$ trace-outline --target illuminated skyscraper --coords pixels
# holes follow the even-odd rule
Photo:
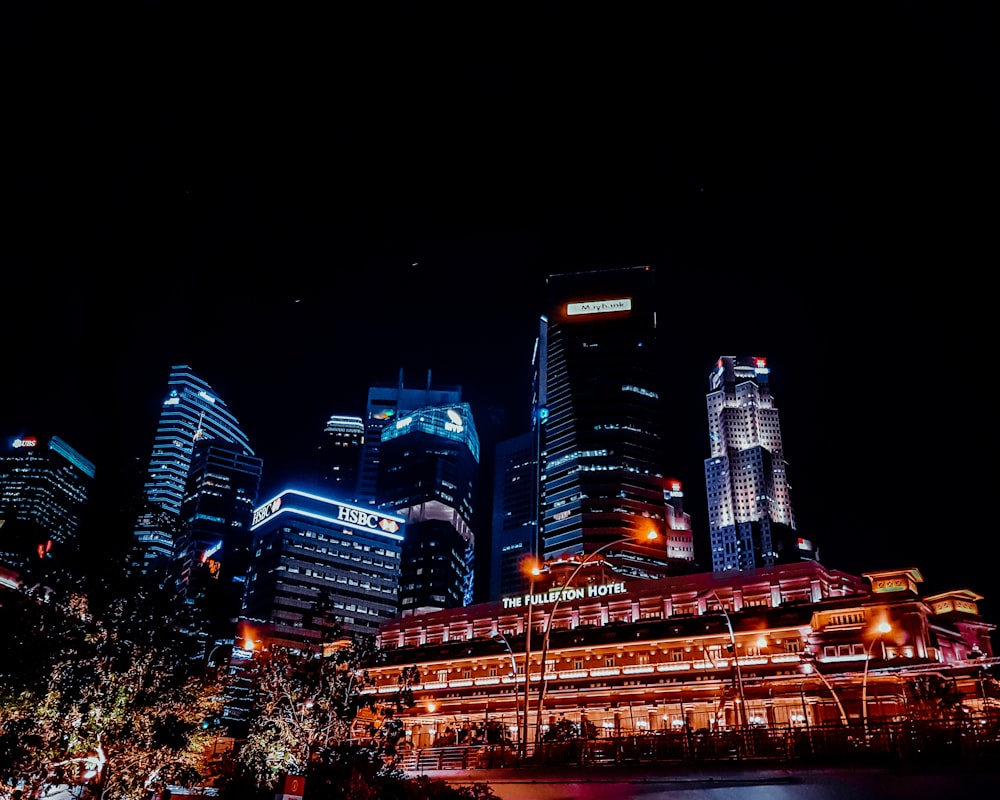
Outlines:
[[[376,499],[378,508],[398,514],[405,520],[399,591],[399,610],[403,616],[439,609],[463,607],[472,603],[475,553],[474,510],[480,453],[478,436],[469,405],[465,402],[417,409],[397,418],[383,429]]]
[[[52,436],[44,443],[35,436],[12,438],[0,454],[0,559],[16,567],[27,557],[44,555],[54,548],[74,544],[87,508],[94,481],[95,467],[91,462],[57,436]]]
[[[431,371],[427,372],[426,384],[421,388],[405,387],[402,368],[397,383],[372,385],[369,389],[366,409],[364,442],[361,457],[361,470],[357,494],[357,502],[374,504],[375,500],[379,467],[382,429],[390,422],[418,408],[433,406],[444,406],[461,402],[461,386],[433,386],[431,382]]]
[[[255,508],[251,528],[254,538],[243,611],[242,636],[252,638],[246,629],[252,629],[259,638],[292,646],[308,645],[321,652],[323,645],[339,637],[375,634],[380,624],[396,617],[396,593],[400,567],[400,547],[404,534],[402,517],[294,489],[287,489]]]
[[[529,576],[525,567],[525,561],[535,555],[538,508],[537,486],[538,482],[537,439],[534,430],[497,443],[495,451],[489,598],[495,600],[505,595],[525,594],[529,587]]]
[[[365,439],[365,426],[361,417],[353,416],[332,415],[326,422],[317,451],[317,482],[323,494],[345,500],[355,501],[360,473],[361,454]]]
[[[149,571],[154,560],[160,563],[176,558],[186,559],[183,546],[179,552],[177,540],[182,506],[196,441],[207,440],[232,443],[242,456],[255,456],[246,436],[235,417],[207,383],[192,372],[190,366],[173,366],[168,379],[167,394],[162,407],[144,485],[145,504],[135,524],[135,539],[139,546],[147,545],[144,569]],[[179,525],[170,524],[175,518]]]
[[[243,453],[242,444],[203,437],[196,440],[181,510],[181,532],[176,547],[174,571],[179,592],[188,602],[199,606],[210,633],[216,637],[232,637],[241,608],[252,539],[250,526],[253,510],[257,503],[262,467],[261,458]]]
[[[630,536],[633,542],[616,544],[601,552],[618,572],[642,577],[692,571],[693,555],[675,549],[668,553],[666,493],[671,490],[664,465],[665,446],[661,378],[666,368],[658,349],[656,295],[653,270],[645,267],[549,275],[549,312],[541,321],[536,414],[540,423],[541,517],[539,548],[544,559],[585,555]],[[646,544],[642,536],[652,527],[660,537]]]
[[[819,560],[812,543],[797,534],[777,409],[769,385],[769,370],[765,357],[720,357],[709,375],[710,390],[706,397],[711,458],[704,460],[712,565],[714,572],[745,570],[804,560]]]

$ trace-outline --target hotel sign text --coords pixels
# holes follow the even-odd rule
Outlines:
[[[574,588],[564,588],[554,589],[545,593],[506,596],[502,598],[502,605],[504,609],[550,604],[562,601],[569,601],[587,598],[598,598],[613,595],[626,593],[626,584],[622,582],[613,583]]]

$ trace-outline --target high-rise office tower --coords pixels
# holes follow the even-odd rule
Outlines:
[[[317,450],[316,473],[318,487],[322,494],[348,501],[355,501],[360,473],[361,453],[365,440],[365,425],[361,417],[355,416],[332,415],[326,422]]]
[[[532,431],[498,442],[495,449],[489,599],[496,600],[503,596],[527,593],[530,581],[525,562],[535,556],[538,512],[538,471],[536,433]]]
[[[420,408],[400,416],[383,428],[376,498],[378,508],[396,513],[405,520],[399,592],[400,615],[407,616],[433,610],[462,607],[471,604],[473,595],[475,540],[473,525],[480,453],[478,436],[468,403],[455,403],[449,405]]]
[[[797,534],[777,409],[769,385],[769,369],[765,358],[724,356],[718,359],[709,376],[710,391],[706,396],[711,457],[704,461],[712,564],[713,572],[745,570],[802,560],[819,560],[812,543]]]
[[[75,543],[92,492],[95,473],[94,465],[59,437],[53,435],[45,442],[34,436],[25,436],[8,440],[0,458],[0,559],[15,567],[23,564],[25,559],[35,555],[42,556],[57,548]]]
[[[254,455],[247,437],[225,403],[206,382],[194,374],[189,366],[172,366],[168,380],[167,395],[163,402],[152,449],[145,486],[145,496],[148,501],[179,515],[196,438],[202,436],[237,443],[247,455]]]
[[[232,637],[241,608],[252,537],[250,526],[253,511],[257,503],[263,462],[259,457],[246,454],[241,444],[201,436],[195,441],[181,509],[181,533],[177,543],[174,567],[179,592],[187,602],[198,607],[212,637]]]
[[[365,432],[361,458],[361,470],[356,498],[358,502],[374,505],[379,467],[382,429],[390,422],[418,408],[434,406],[444,406],[461,403],[461,386],[432,386],[431,371],[428,369],[425,386],[416,388],[404,386],[404,370],[400,369],[397,384],[375,384],[369,388],[364,422]]]
[[[400,567],[400,548],[404,533],[402,517],[295,489],[287,489],[255,508],[251,528],[254,538],[243,609],[242,638],[257,637],[291,646],[310,645],[319,651],[326,644],[343,636],[375,634],[380,624],[396,617],[396,596]]]
[[[154,543],[157,551],[176,549],[174,525],[165,524],[156,529],[156,520],[165,520],[160,511],[179,519],[196,440],[203,439],[235,443],[244,456],[254,456],[247,437],[234,415],[206,382],[194,374],[189,366],[172,366],[168,381],[167,393],[160,414],[144,487],[145,505],[134,527],[137,544]]]
[[[694,559],[667,549],[665,493],[667,486],[661,377],[666,369],[658,349],[656,292],[653,271],[649,266],[552,275],[548,276],[549,309],[540,326],[539,378],[536,413],[540,423],[541,514],[539,544],[542,559],[587,555],[600,549],[607,562],[620,572],[640,577],[692,571]],[[652,543],[643,538],[650,528],[660,535]]]

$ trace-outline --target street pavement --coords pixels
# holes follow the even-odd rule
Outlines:
[[[719,768],[698,770],[653,766],[646,768],[606,766],[589,768],[510,768],[506,769],[426,772],[429,777],[441,778],[455,785],[488,784],[499,800],[706,800],[881,800],[926,800],[999,797],[1000,793],[1000,765],[984,769],[930,770],[875,768],[840,769],[767,769]]]

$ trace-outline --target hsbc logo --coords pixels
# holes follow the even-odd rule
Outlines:
[[[251,525],[254,526],[266,519],[281,508],[281,498],[275,498],[272,502],[255,510],[253,516]]]

